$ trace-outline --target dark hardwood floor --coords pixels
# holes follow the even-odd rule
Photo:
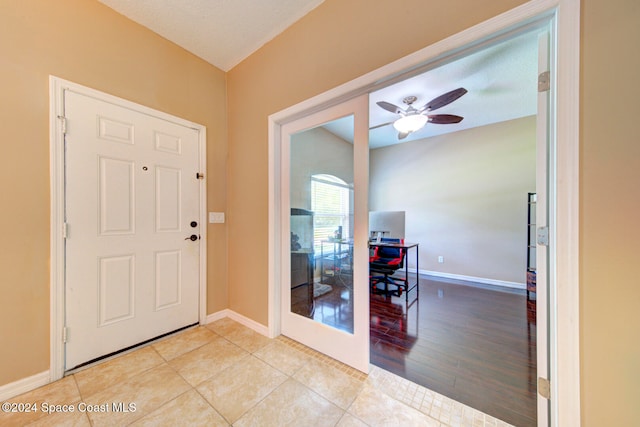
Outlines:
[[[409,295],[409,303],[405,303],[405,296],[397,297],[371,294],[370,298],[371,318],[371,363],[444,395],[516,426],[536,426],[536,347],[535,302],[527,302],[524,292],[505,292],[452,283],[442,280],[421,278],[418,299],[414,290]]]
[[[418,299],[415,290],[411,291],[407,303],[404,293],[401,297],[370,294],[370,353],[371,363],[448,397],[519,427],[536,426],[536,344],[535,301],[527,301],[524,291],[501,291],[457,283],[443,279],[421,277]],[[351,283],[336,279],[326,282],[331,285],[331,290],[313,298],[312,310],[309,312],[310,290],[305,286],[292,290],[293,311],[334,327],[348,331],[353,331],[353,304],[351,296]]]

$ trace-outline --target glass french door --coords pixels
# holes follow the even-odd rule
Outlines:
[[[282,125],[280,147],[280,234],[281,333],[312,348],[364,372],[368,372],[369,360],[368,238],[368,96],[364,95]]]

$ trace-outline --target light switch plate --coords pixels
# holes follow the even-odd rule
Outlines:
[[[223,212],[209,212],[209,223],[224,223],[225,221],[225,213]]]

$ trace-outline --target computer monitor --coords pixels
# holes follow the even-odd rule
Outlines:
[[[369,234],[371,239],[377,240],[382,237],[387,238],[394,238],[405,239],[405,211],[369,211]]]

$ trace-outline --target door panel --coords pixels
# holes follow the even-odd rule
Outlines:
[[[156,167],[156,171],[155,175],[156,181],[155,186],[156,212],[156,232],[175,232],[180,230],[181,218],[181,203],[182,197],[180,192],[181,172],[179,169],[164,167]]]
[[[174,306],[180,303],[182,282],[181,277],[181,266],[182,264],[180,251],[165,251],[155,253],[155,287],[156,303],[155,307],[156,311]]]
[[[98,283],[99,291],[99,321],[98,326],[101,327],[121,321],[133,318],[135,314],[134,309],[135,279],[134,270],[135,258],[132,254],[127,256],[122,256],[103,258],[99,259]]]
[[[100,218],[100,235],[118,235],[135,233],[135,207],[134,193],[133,162],[124,160],[107,158],[99,156],[99,185],[98,214]]]
[[[281,243],[280,247],[281,271],[281,325],[283,334],[366,373],[369,365],[368,220],[368,96],[362,96],[283,125],[280,147],[282,169],[280,179],[280,216]],[[348,128],[347,132],[338,131],[344,127]]]
[[[197,322],[199,318],[199,242],[186,239],[192,234],[199,235],[199,226],[191,227],[190,222],[199,220],[198,131],[172,122],[68,90],[65,94],[65,113],[67,121],[65,168],[66,173],[65,211],[68,234],[66,241],[65,311],[67,334],[65,369],[71,369],[88,361]]]

